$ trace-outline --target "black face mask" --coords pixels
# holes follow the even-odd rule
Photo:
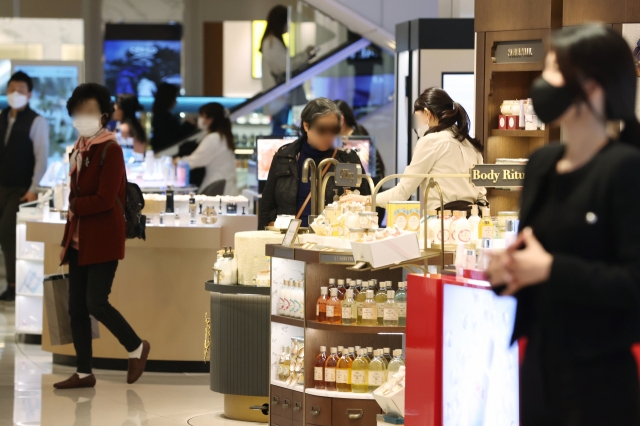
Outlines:
[[[530,90],[530,96],[532,100],[536,114],[540,120],[547,124],[553,122],[562,116],[572,104],[574,100],[574,96],[566,86],[558,87],[553,86],[540,76],[533,83]]]

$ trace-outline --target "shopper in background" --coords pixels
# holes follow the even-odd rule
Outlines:
[[[640,209],[640,126],[635,115],[637,77],[629,45],[615,30],[604,25],[592,24],[562,29],[552,37],[543,74],[532,84],[531,95],[538,117],[545,122],[562,125],[565,143],[550,144],[533,154],[526,168],[520,215],[521,232],[516,242],[504,253],[494,258],[488,271],[492,285],[503,294],[516,296],[518,301],[513,340],[527,337],[526,355],[521,367],[521,425],[640,425],[640,395],[636,362],[631,352],[631,345],[640,341],[640,227],[637,223]],[[612,123],[619,131],[621,121],[625,128],[617,139],[607,133],[607,124]]]
[[[326,98],[317,98],[308,103],[301,114],[302,136],[294,142],[281,147],[273,158],[265,188],[262,195],[259,217],[259,229],[263,229],[276,219],[276,215],[293,215],[302,220],[303,227],[308,225],[308,217],[311,212],[310,192],[312,183],[301,183],[303,163],[309,158],[313,159],[317,166],[325,158],[334,158],[341,163],[350,163],[362,165],[357,154],[351,150],[334,149],[335,138],[340,134],[342,116],[337,106],[330,100]],[[327,183],[325,203],[331,203],[334,195],[335,184],[333,178]],[[363,194],[371,193],[368,185],[364,184],[359,189]],[[331,172],[334,167],[330,165],[325,172]]]
[[[10,77],[7,88],[7,99],[9,107],[1,111],[0,118],[0,245],[4,256],[8,286],[4,293],[0,296],[0,300],[15,301],[16,265],[16,216],[20,203],[35,201],[37,197],[37,187],[46,171],[49,148],[49,127],[46,119],[30,109],[29,104],[33,88],[33,81],[25,72],[18,71]]]
[[[123,138],[133,138],[134,144],[134,152],[145,154],[146,149],[147,139],[146,133],[137,116],[138,112],[144,109],[138,100],[137,95],[127,94],[122,94],[117,97],[113,117],[114,120],[120,123],[120,133]]]
[[[234,140],[229,117],[229,111],[219,103],[208,103],[199,108],[198,128],[206,132],[206,136],[200,141],[197,148],[191,155],[175,159],[176,163],[180,159],[186,161],[191,169],[202,167],[206,170],[204,179],[200,187],[201,194],[212,183],[225,180],[224,195],[237,195],[237,181]]]
[[[410,165],[406,167],[403,173],[408,174],[467,174],[474,165],[483,163],[482,151],[484,147],[480,141],[470,136],[469,118],[464,108],[456,102],[442,89],[433,87],[424,91],[414,102],[414,118],[417,123],[417,131],[419,138]],[[467,179],[444,179],[436,179],[442,189],[445,209],[465,210],[469,211],[471,204],[484,200],[486,189],[473,186]],[[407,201],[420,186],[420,193],[424,194],[427,182],[424,178],[401,178],[399,184],[390,190],[379,193],[376,198],[376,205],[383,206],[392,201]],[[428,200],[427,209],[440,209],[440,201],[434,197]],[[346,199],[370,203],[370,197],[351,195]]]
[[[69,218],[65,228],[60,257],[62,264],[69,264],[69,309],[73,342],[76,353],[77,372],[66,380],[53,385],[57,390],[95,386],[96,380],[92,372],[92,336],[90,314],[102,323],[119,341],[129,353],[128,383],[134,383],[143,374],[150,348],[149,343],[141,340],[120,313],[108,301],[119,260],[124,259],[125,247],[125,224],[124,211],[126,188],[126,179],[123,152],[117,143],[115,134],[103,128],[109,121],[113,111],[109,90],[105,87],[94,83],[86,83],[77,87],[68,101],[67,109],[80,136],[70,156],[70,177]]]
[[[179,118],[170,111],[176,106],[179,89],[177,86],[167,83],[161,83],[154,95],[155,99],[152,108],[153,116],[152,120],[153,134],[151,141],[152,149],[157,153],[171,146],[184,139],[190,135],[195,133],[197,129],[193,124],[187,121],[181,123]]]
[[[289,32],[288,25],[288,11],[286,6],[276,5],[270,11],[267,18],[267,24],[261,41],[260,50],[262,54],[262,87],[263,93],[286,80],[287,60],[289,51],[284,41],[283,35]],[[264,113],[272,116],[272,135],[284,135],[286,130],[281,127],[288,124],[288,119],[291,108],[291,97],[302,98],[304,105],[304,92],[300,93],[301,88],[297,90],[295,89],[288,95],[284,95],[271,102],[263,108]],[[306,64],[312,56],[313,47],[308,47],[305,52],[296,55],[290,59],[291,70],[295,70]]]

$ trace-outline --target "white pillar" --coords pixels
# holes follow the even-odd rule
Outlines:
[[[82,0],[82,14],[84,22],[84,38],[85,82],[104,83],[102,58],[103,54],[103,34],[102,11],[102,0]]]

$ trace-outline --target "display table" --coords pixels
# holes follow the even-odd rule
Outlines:
[[[462,425],[519,425],[518,394],[518,344],[509,345],[515,315],[516,303],[514,298],[496,296],[486,281],[449,277],[408,275],[408,300],[406,342],[406,361],[407,369],[405,411],[405,424],[409,426]]]
[[[259,410],[250,410],[250,406],[261,406],[268,403],[269,391],[269,340],[270,288],[238,285],[218,285],[209,280],[205,285],[205,290],[210,292],[211,327],[210,374],[210,390],[224,395],[224,414],[227,418],[244,421],[266,422],[268,418]]]
[[[210,367],[203,362],[203,335],[205,315],[209,308],[208,301],[203,297],[201,283],[211,278],[217,250],[224,246],[234,246],[234,232],[255,229],[257,225],[257,217],[253,215],[227,216],[223,214],[215,225],[177,226],[147,226],[147,240],[127,240],[125,259],[120,262],[110,296],[110,303],[123,314],[141,338],[148,340],[152,347],[147,365],[147,371],[187,372],[208,371]],[[58,270],[60,247],[64,230],[64,222],[27,221],[26,237],[28,241],[44,242],[45,247],[44,274],[55,274]],[[93,341],[93,366],[97,368],[126,370],[127,366],[127,352],[104,326],[100,324],[100,338]],[[43,318],[42,349],[53,354],[53,363],[75,366],[75,352],[72,345],[52,346],[49,337],[46,313]]]

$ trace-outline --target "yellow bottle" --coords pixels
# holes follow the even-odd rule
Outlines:
[[[385,363],[384,358],[382,358],[382,350],[376,350],[374,354],[374,358],[369,365],[368,378],[368,382],[369,392],[373,392],[379,387],[387,381],[387,367]]]
[[[359,292],[355,299],[356,303],[357,315],[357,325],[363,325],[362,314],[362,306],[366,299],[366,292],[369,287],[369,282],[365,280],[362,284],[362,291]]]
[[[377,305],[374,299],[374,290],[367,290],[366,295],[366,299],[362,306],[362,325],[367,326],[375,326],[378,324]]]
[[[369,393],[368,380],[369,362],[365,355],[365,350],[361,349],[358,352],[358,358],[353,361],[351,371],[351,387],[353,393]]]
[[[387,282],[385,281],[380,282],[380,287],[377,293],[374,298],[377,306],[377,325],[381,326],[384,325],[384,306],[387,301]]]
[[[351,370],[353,362],[349,355],[344,354],[339,360],[337,365],[336,374],[336,384],[338,392],[352,392],[351,377]]]
[[[482,208],[482,218],[478,226],[478,239],[493,239],[494,235],[494,225],[490,215],[490,211],[488,207]]]

